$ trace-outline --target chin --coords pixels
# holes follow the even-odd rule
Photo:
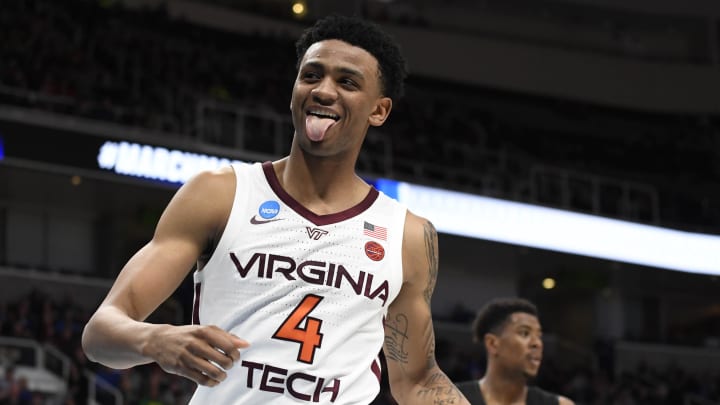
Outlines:
[[[529,381],[533,381],[537,376],[538,374],[538,370],[525,370],[523,373],[524,377]]]

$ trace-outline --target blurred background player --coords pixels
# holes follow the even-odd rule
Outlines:
[[[543,390],[530,383],[537,376],[542,360],[543,353],[542,330],[536,306],[529,301],[521,298],[497,298],[490,301],[480,309],[472,325],[474,342],[482,344],[487,354],[487,366],[485,375],[479,380],[468,380],[456,384],[473,405],[507,405],[514,404],[537,405],[571,405],[575,403],[569,399]]]

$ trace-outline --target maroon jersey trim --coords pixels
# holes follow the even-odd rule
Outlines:
[[[195,286],[195,291],[193,308],[192,317],[192,324],[195,325],[200,325],[199,314],[200,295],[201,291],[201,283],[196,283]]]
[[[272,162],[267,161],[262,163],[262,167],[266,178],[270,186],[280,199],[293,210],[306,219],[317,225],[327,225],[343,221],[358,215],[369,208],[375,202],[380,193],[372,186],[365,198],[358,204],[343,211],[336,213],[323,215],[319,215],[314,213],[303,206],[286,192],[280,185],[279,181],[273,168]]]
[[[379,359],[375,359],[372,364],[371,366],[371,370],[373,374],[377,377],[379,383],[380,381],[381,383],[382,376],[382,372],[379,363]]]

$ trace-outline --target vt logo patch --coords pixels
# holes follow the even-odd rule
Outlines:
[[[329,233],[328,232],[319,228],[316,228],[306,227],[307,235],[308,233],[309,238],[314,240],[318,240],[323,236]]]

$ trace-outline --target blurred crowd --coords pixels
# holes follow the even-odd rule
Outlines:
[[[73,0],[61,3],[43,0],[11,0],[4,2],[0,25],[2,63],[0,69],[1,84],[6,87],[5,101],[28,104],[60,112],[178,134],[187,134],[193,132],[195,100],[210,96],[229,101],[240,98],[253,103],[274,100],[284,105],[287,86],[279,93],[273,93],[279,84],[292,79],[293,65],[273,63],[275,54],[285,54],[293,58],[292,44],[267,38],[235,36],[168,19],[161,10],[136,12],[117,7],[106,8],[95,2]],[[27,90],[47,97],[29,100],[10,90]]]
[[[4,370],[5,377],[0,381],[0,405],[87,405],[89,392],[95,391],[94,399],[100,404],[113,404],[113,395],[103,387],[109,384],[121,392],[126,404],[139,405],[186,404],[194,387],[190,381],[166,373],[155,365],[145,365],[126,370],[114,370],[89,361],[83,353],[80,342],[83,327],[90,315],[70,297],[56,301],[44,292],[35,290],[15,301],[0,301],[0,337],[28,339],[43,345],[49,345],[59,350],[69,361],[69,374],[67,378],[67,390],[64,396],[42,390],[34,389],[25,371],[36,366],[22,356],[0,356],[0,369]],[[108,384],[97,383],[94,389],[89,389],[94,380],[89,378],[86,371]]]
[[[712,231],[720,230],[720,197],[712,186],[720,177],[717,152],[720,141],[720,117],[643,113],[477,87],[412,75],[412,66],[406,97],[395,103],[393,116],[380,130],[383,136],[370,135],[359,168],[369,174],[481,193],[485,195],[544,204],[648,223]],[[112,1],[70,0],[59,3],[48,0],[6,0],[0,19],[0,103],[29,107],[151,130],[175,137],[187,137],[213,142],[213,137],[203,132],[208,123],[199,117],[200,104],[210,101],[286,117],[289,97],[295,74],[294,38],[221,31],[170,18],[163,8],[129,10]],[[263,133],[263,125],[256,125],[244,135],[246,146],[258,139],[258,152],[279,153],[267,139],[276,134]],[[222,136],[230,136],[233,129],[227,129]]]

